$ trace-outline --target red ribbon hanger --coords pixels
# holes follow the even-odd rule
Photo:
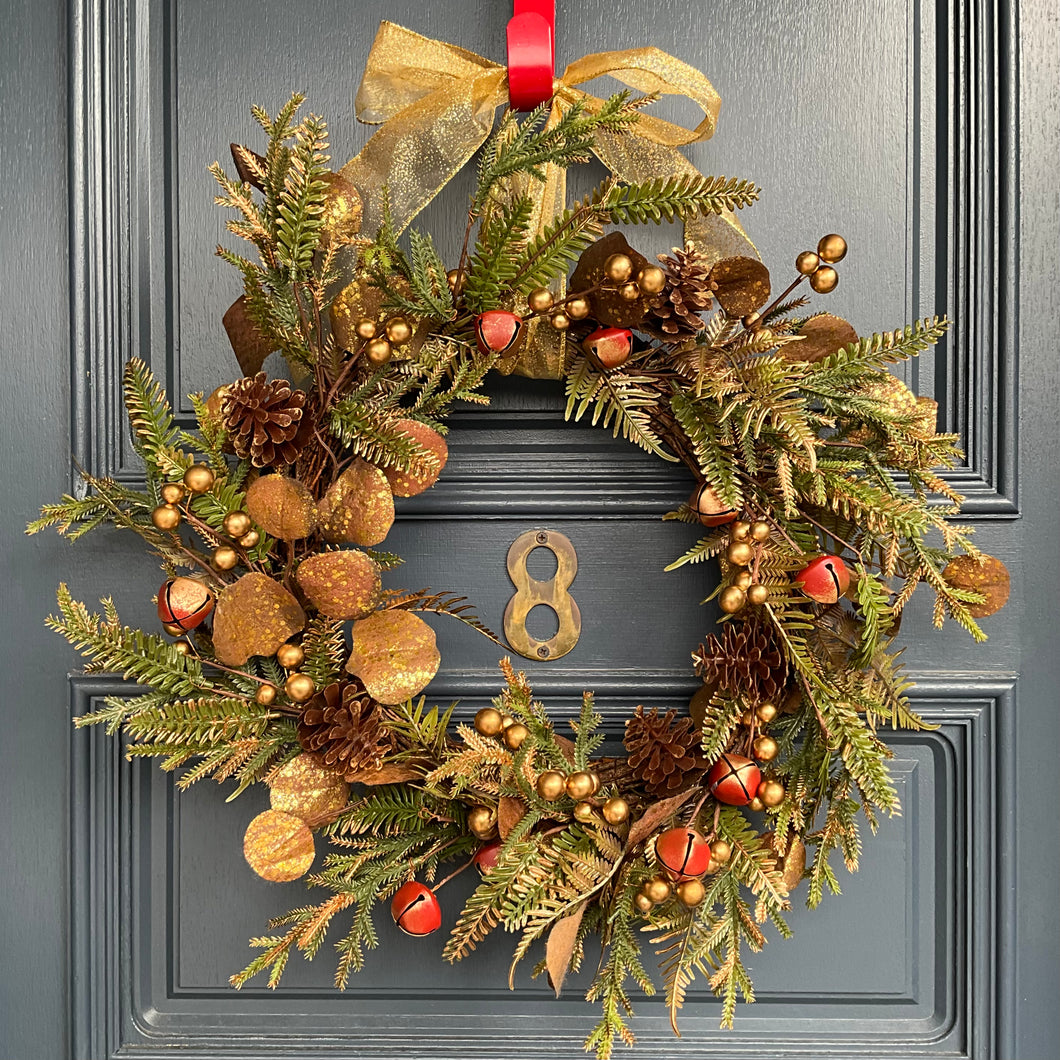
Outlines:
[[[529,111],[552,98],[553,90],[555,51],[555,0],[514,0],[514,14],[507,24],[507,53],[509,97],[512,110]]]

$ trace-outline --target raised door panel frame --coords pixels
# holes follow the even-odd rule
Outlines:
[[[909,0],[909,226],[914,235],[933,217],[937,268],[925,277],[915,245],[910,252],[908,304],[932,304],[956,323],[933,368],[944,428],[962,436],[967,461],[943,476],[966,497],[965,515],[985,520],[1018,516],[1016,377],[1018,171],[1017,10],[1016,0]],[[172,91],[176,76],[172,26],[177,0],[70,0],[72,388],[72,449],[78,462],[93,473],[132,482],[142,478],[125,442],[120,389],[121,366],[133,355],[147,359],[174,393],[179,360],[173,263],[178,237],[172,229],[175,136]],[[482,515],[499,504],[528,515],[598,511],[603,500],[619,503],[628,515],[652,515],[682,492],[671,470],[634,453],[608,457],[604,474],[586,482],[584,450],[542,438],[540,450],[513,459],[484,438],[488,431],[471,430],[457,435],[448,472],[437,488],[403,506],[403,516]],[[557,416],[523,412],[516,420],[524,428],[557,429]],[[483,409],[464,417],[475,428],[514,422]]]
[[[419,1055],[426,1040],[438,1059],[497,1055],[498,1016],[476,995],[465,999],[445,990],[424,1009],[414,991],[360,989],[353,983],[347,1006],[335,991],[246,989],[241,995],[222,987],[181,987],[172,944],[179,929],[176,898],[180,797],[170,784],[145,797],[145,786],[160,783],[149,762],[123,762],[120,742],[95,729],[75,732],[71,739],[71,985],[73,1058],[83,1060],[130,1055],[157,1060],[179,1053],[190,1060],[210,1060],[218,1055],[289,1060],[324,1055],[381,1060]],[[1003,842],[1016,813],[1016,681],[1012,675],[918,674],[914,705],[937,730],[895,735],[898,754],[903,743],[925,744],[934,755],[937,797],[952,816],[939,848],[928,857],[911,856],[910,896],[934,873],[930,889],[944,904],[936,908],[931,981],[916,964],[916,939],[907,954],[906,984],[899,995],[804,997],[797,990],[760,998],[754,1008],[741,1007],[735,1032],[718,1033],[716,1007],[681,1022],[697,1057],[761,1056],[763,1050],[794,1058],[820,1057],[823,1046],[836,1059],[936,1055],[983,1060],[1012,1053],[1015,1004],[1014,863]],[[504,1042],[504,1055],[515,1060],[554,1053],[577,1055],[593,1014],[576,995],[556,1003],[539,990],[496,994],[509,1012],[523,1004],[526,1019],[547,1016],[551,1033],[520,1032]],[[635,1028],[644,1059],[674,1055],[665,1018],[651,1019],[650,1002],[641,1001]],[[88,712],[102,696],[131,694],[129,686],[108,677],[73,678],[70,702],[75,716]],[[895,780],[908,789],[909,828],[918,822],[913,768],[900,771]],[[621,712],[610,710],[607,728],[620,732]],[[875,1005],[888,1006],[886,1019],[866,1017]]]

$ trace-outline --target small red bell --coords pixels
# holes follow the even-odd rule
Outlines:
[[[185,631],[189,631],[200,625],[211,613],[214,607],[214,597],[210,590],[202,583],[194,579],[186,577],[178,577],[163,584],[158,593],[157,611],[162,623],[174,625]]]
[[[619,367],[628,360],[632,349],[632,333],[628,328],[601,328],[587,336],[583,343],[583,348],[603,370],[610,370]]]
[[[691,511],[704,526],[712,527],[731,522],[737,518],[738,511],[725,503],[708,483],[704,482],[691,494],[688,504]]]
[[[499,838],[481,845],[472,860],[480,872],[484,874],[491,870],[496,866],[503,843]]]
[[[805,595],[820,603],[829,604],[836,603],[846,591],[850,582],[850,573],[844,562],[836,555],[823,555],[814,560],[799,572],[796,579]]]
[[[398,927],[407,934],[415,936],[426,936],[441,927],[441,910],[436,896],[432,890],[423,884],[415,881],[410,881],[402,886],[393,897],[391,904],[391,915]]]
[[[711,856],[711,849],[705,838],[695,829],[678,827],[665,831],[657,838],[655,849],[657,859],[675,881],[702,876],[707,870]]]
[[[740,806],[750,803],[756,793],[761,780],[760,768],[750,759],[740,755],[725,752],[714,764],[707,774],[706,783],[715,800],[729,805]]]
[[[475,320],[475,328],[478,345],[481,352],[485,354],[505,354],[516,346],[524,330],[523,321],[517,314],[502,310],[490,310],[480,314]]]

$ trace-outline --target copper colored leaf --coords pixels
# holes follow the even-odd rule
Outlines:
[[[498,827],[501,839],[506,839],[511,832],[526,814],[527,808],[523,801],[517,798],[509,796],[500,796],[498,807]]]
[[[566,759],[572,764],[574,763],[576,746],[574,742],[567,738],[557,733],[554,737],[555,742]]]
[[[345,778],[350,782],[372,786],[402,783],[418,779],[422,774],[407,765],[392,763],[385,763],[378,769],[366,768],[350,774]]]
[[[386,477],[380,469],[359,458],[333,482],[319,505],[319,518],[322,532],[327,540],[333,542],[350,542],[364,546],[379,545],[386,537],[395,519],[393,495]]]
[[[308,489],[297,479],[277,474],[260,476],[248,487],[244,503],[247,512],[255,523],[271,535],[285,541],[292,541],[308,537],[316,527],[317,521],[316,505]]]
[[[830,356],[848,345],[858,343],[858,335],[852,326],[843,318],[827,313],[808,318],[796,333],[802,337],[801,341],[785,344],[779,348],[780,355],[791,361],[816,362]]]
[[[241,295],[229,308],[223,316],[223,323],[238,364],[244,375],[253,376],[258,372],[269,355],[278,347],[269,337],[265,335],[247,313],[245,296]]]
[[[441,662],[433,629],[419,617],[406,611],[397,610],[377,612],[353,624],[353,647],[346,669],[361,679],[370,695],[380,703],[391,705],[404,702],[421,691],[434,677]]]
[[[448,456],[448,449],[444,438],[436,431],[424,424],[411,420],[401,420],[396,426],[419,446],[433,455],[436,467],[423,471],[400,470],[394,467],[383,468],[383,472],[386,477],[395,496],[404,497],[416,496],[434,485],[445,466]]]
[[[252,656],[270,656],[293,635],[305,628],[306,616],[298,602],[285,588],[265,574],[251,571],[225,588],[218,596],[213,627],[213,647],[219,661],[230,666],[241,666]]]
[[[720,260],[713,265],[710,274],[711,282],[716,285],[715,297],[729,317],[742,317],[757,311],[767,302],[770,294],[770,279],[768,270],[761,262],[752,258],[737,256]]]
[[[628,851],[654,833],[660,824],[668,820],[691,796],[695,789],[689,788],[688,790],[649,805],[644,812],[631,826],[626,846]]]
[[[374,611],[379,602],[382,590],[379,566],[364,553],[357,549],[313,554],[305,559],[298,568],[296,575],[299,587],[314,607],[329,618],[342,621],[362,618]]]
[[[573,913],[557,922],[550,931],[546,945],[546,965],[549,982],[558,998],[572,959],[581,923],[587,904],[584,900],[576,908]]]
[[[943,571],[943,578],[953,587],[982,593],[985,597],[984,602],[965,605],[969,613],[976,618],[986,617],[1000,610],[1008,600],[1010,593],[1010,576],[1005,564],[997,558],[983,553],[980,562],[973,555],[962,555],[951,561]]]

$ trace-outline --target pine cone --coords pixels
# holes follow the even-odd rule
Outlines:
[[[754,703],[779,700],[786,686],[788,674],[787,660],[777,644],[770,629],[759,622],[728,622],[722,635],[710,634],[705,642],[693,654],[696,671],[708,684],[716,683],[721,692]]]
[[[628,764],[634,775],[642,781],[651,794],[661,797],[676,794],[698,779],[705,771],[708,764],[699,753],[700,736],[691,719],[686,717],[676,722],[676,710],[671,710],[661,717],[656,707],[646,714],[642,706],[637,706],[635,715],[627,721],[624,742],[628,752]]]
[[[646,324],[675,339],[688,337],[704,327],[704,322],[698,314],[710,308],[713,298],[709,277],[709,267],[695,249],[694,244],[690,242],[682,249],[673,247],[673,256],[658,255],[666,276],[665,288],[651,301]]]
[[[225,388],[221,411],[231,444],[239,457],[248,458],[254,466],[260,468],[289,465],[295,461],[310,436],[311,424],[305,412],[306,393],[293,389],[286,380],[268,380],[264,371],[255,376],[242,378]]]
[[[359,680],[330,684],[311,698],[303,709],[298,722],[298,739],[304,749],[317,754],[326,767],[352,781],[362,770],[379,768],[384,757],[394,747],[391,735],[383,722],[380,706],[367,692]]]

